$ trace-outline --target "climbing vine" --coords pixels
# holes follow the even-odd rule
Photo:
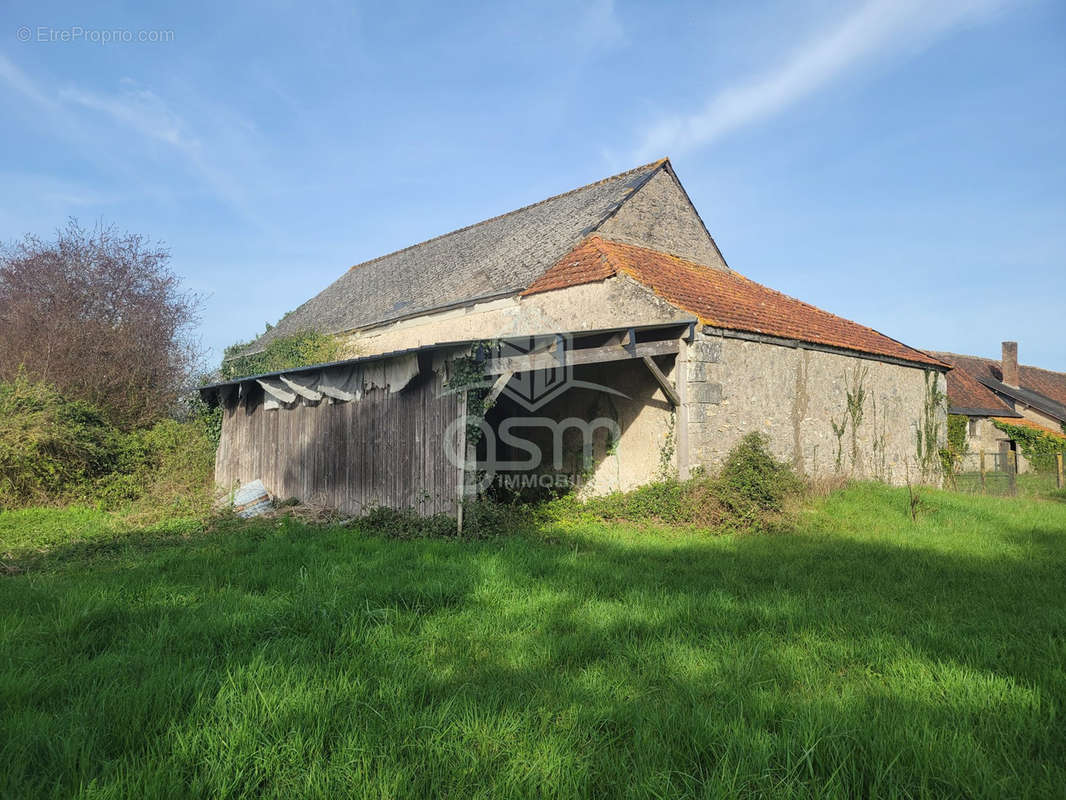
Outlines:
[[[844,460],[843,440],[850,422],[851,432],[851,469],[853,473],[860,465],[860,451],[858,439],[858,431],[864,417],[867,393],[865,382],[868,375],[868,366],[857,363],[851,373],[844,372],[845,406],[839,423],[831,418],[830,423],[836,442],[835,472],[842,473]]]
[[[916,428],[916,446],[917,464],[922,481],[926,482],[935,476],[942,465],[939,445],[941,428],[939,418],[944,409],[946,396],[940,389],[938,383],[938,373],[926,369],[923,373],[925,385],[923,397],[923,405]]]
[[[847,426],[847,415],[842,416],[840,424],[831,418],[830,424],[836,439],[835,471],[839,474],[842,470],[843,439]]]
[[[887,478],[888,408],[883,405],[880,423],[878,419],[876,396],[871,398],[872,406],[873,436],[872,447],[874,459],[875,474],[878,480],[885,481]]]
[[[466,405],[467,427],[466,436],[468,445],[476,445],[482,437],[481,422],[489,409],[487,398],[490,387],[486,385],[485,366],[484,361],[477,356],[487,348],[491,348],[491,342],[482,342],[472,348],[470,352],[451,359],[447,365],[447,376],[445,388],[452,392],[466,391]]]
[[[1016,425],[993,419],[992,424],[998,429],[1002,431],[1018,444],[1022,454],[1035,469],[1043,471],[1055,469],[1055,454],[1066,452],[1066,436],[1059,436],[1049,431],[1044,431],[1031,427]]]
[[[858,431],[863,419],[866,396],[865,381],[869,371],[866,365],[856,364],[851,377],[845,376],[846,409],[851,426],[852,461],[851,468],[853,473],[860,468],[860,457],[858,441]]]
[[[664,440],[659,455],[658,476],[660,480],[666,481],[676,476],[674,460],[676,449],[676,413],[671,411]]]

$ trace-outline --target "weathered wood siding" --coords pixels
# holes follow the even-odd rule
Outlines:
[[[273,496],[323,504],[354,515],[373,507],[411,508],[425,514],[444,512],[455,515],[462,471],[448,459],[445,438],[449,426],[462,414],[462,395],[442,393],[439,377],[431,373],[418,376],[397,394],[375,388],[359,401],[296,406],[288,409],[264,409],[261,392],[252,391],[245,399],[224,406],[221,439],[216,458],[216,480],[225,487],[261,478]],[[451,443],[452,452],[460,452],[458,442]]]

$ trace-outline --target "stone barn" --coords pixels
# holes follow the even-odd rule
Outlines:
[[[457,513],[462,497],[501,486],[570,487],[587,494],[626,490],[652,480],[715,469],[743,434],[764,432],[777,455],[811,477],[843,474],[892,482],[932,480],[946,427],[945,380],[948,364],[878,332],[762,286],[729,267],[667,160],[661,160],[353,267],[251,344],[246,352],[261,350],[273,339],[312,330],[337,336],[350,359],[205,386],[204,397],[225,407],[216,476],[225,485],[261,478],[275,495],[323,499],[351,513],[378,504]]]

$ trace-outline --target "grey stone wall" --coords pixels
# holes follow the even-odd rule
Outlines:
[[[896,484],[921,480],[916,438],[925,405],[927,387],[925,370],[833,353],[701,333],[689,349],[687,385],[690,463],[715,470],[738,440],[751,431],[766,433],[776,457],[790,462],[807,476],[822,477],[836,474],[879,479]],[[848,383],[860,383],[866,395],[853,446],[851,420],[847,411]],[[942,405],[935,413],[940,442],[946,437],[946,412]],[[929,378],[944,392],[944,377],[932,371]],[[838,440],[831,422],[846,426],[839,440],[840,457],[838,466]]]
[[[508,336],[601,329],[687,320],[694,316],[670,304],[627,276],[618,276],[606,280],[523,297],[509,298],[466,308],[433,314],[348,335],[342,340],[343,356],[369,355],[442,342],[476,339],[492,339]]]
[[[702,224],[697,213],[673,177],[665,170],[660,170],[622,206],[618,213],[598,228],[597,232],[605,238],[669,253],[705,265],[725,269],[726,265],[713,241]]]

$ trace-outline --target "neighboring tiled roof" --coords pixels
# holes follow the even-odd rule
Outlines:
[[[1048,398],[1062,406],[1066,406],[1066,373],[1057,372],[1031,366],[1021,365],[1019,369],[1019,376],[1022,388],[1035,392]]]
[[[1060,438],[1064,438],[1064,434],[1061,430],[1057,431],[1048,427],[1032,421],[1026,418],[995,417],[996,420],[1007,424],[1030,428]]]
[[[338,333],[458,304],[518,293],[559,258],[618,210],[619,206],[668,162],[663,159],[352,267],[334,283],[282,319],[276,326],[258,339],[246,352],[257,351],[273,338],[311,329],[326,333]]]
[[[1002,372],[999,360],[944,352],[928,351],[934,356],[967,373],[978,381],[991,395],[1000,392],[1009,396],[1015,395],[1023,402],[1058,418],[1066,417],[1066,374],[1026,365],[1019,365],[1020,392],[1002,384]],[[952,383],[949,378],[949,394]]]
[[[825,345],[939,367],[947,366],[940,361],[866,327],[834,315],[751,281],[735,273],[713,269],[653,250],[605,240],[598,236],[592,236],[561,259],[522,293],[527,295],[605,279],[621,272],[649,287],[672,304],[696,314],[702,323],[726,329],[750,332]]]
[[[1041,412],[1062,422],[1066,423],[1066,407],[1038,393],[1023,387],[1014,387],[992,378],[983,377],[978,379],[980,383],[997,393],[1008,398],[1016,403],[1020,402],[1026,406]]]
[[[947,376],[947,393],[950,412],[972,416],[1019,416],[1009,406],[992,391],[980,383],[967,371],[956,362],[953,354],[933,353],[938,359],[955,367]]]

